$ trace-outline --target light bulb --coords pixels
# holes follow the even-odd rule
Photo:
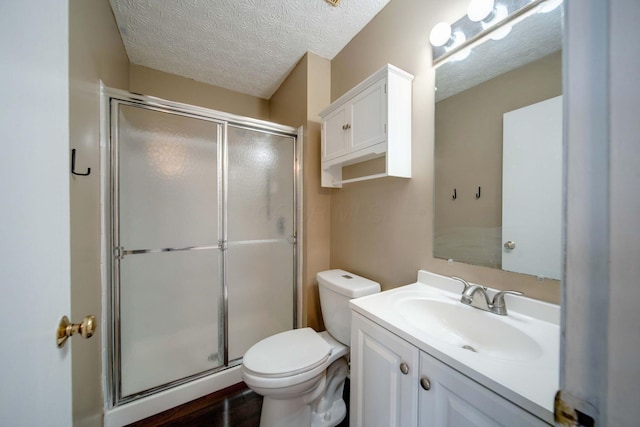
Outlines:
[[[547,0],[540,5],[538,11],[541,13],[546,13],[550,12],[554,10],[561,4],[562,4],[563,0]]]
[[[469,19],[474,22],[478,22],[483,20],[490,16],[494,9],[494,0],[472,0],[468,7],[467,14]]]
[[[482,25],[483,29],[488,29],[503,21],[507,18],[508,12],[507,8],[503,5],[499,5],[494,8],[493,16],[491,20],[487,22],[483,20]],[[495,29],[490,33],[489,37],[494,40],[499,40],[505,37],[511,32],[512,26],[510,25],[502,25],[504,26]]]
[[[437,47],[445,45],[450,41],[452,32],[451,27],[448,23],[444,22],[440,22],[433,27],[430,34],[430,42],[433,46]]]
[[[452,54],[451,60],[454,61],[461,61],[465,59],[469,56],[471,52],[471,48],[467,47],[459,52],[453,55]]]
[[[509,34],[512,29],[512,25],[503,25],[503,26],[494,30],[490,33],[490,38],[494,40],[500,40],[504,38]]]

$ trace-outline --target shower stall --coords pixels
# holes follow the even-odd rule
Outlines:
[[[297,230],[300,213],[300,142],[295,128],[111,89],[105,89],[103,98],[108,137],[104,140],[103,181],[106,301],[105,308],[108,407],[116,407],[218,373],[240,364],[245,351],[262,338],[295,327],[297,319],[299,276],[299,237]]]

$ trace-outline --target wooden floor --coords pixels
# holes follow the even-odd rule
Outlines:
[[[250,390],[243,382],[225,389],[190,402],[129,425],[128,427],[254,427],[259,427],[262,397]],[[349,384],[347,379],[344,397],[348,408],[349,396]],[[348,417],[336,427],[348,427]]]

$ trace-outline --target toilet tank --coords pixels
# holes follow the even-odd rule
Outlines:
[[[351,312],[348,300],[380,292],[380,287],[379,283],[340,269],[333,270],[323,271],[317,274],[322,315],[325,326],[329,334],[345,345],[350,346]]]

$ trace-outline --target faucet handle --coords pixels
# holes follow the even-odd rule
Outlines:
[[[471,286],[467,281],[461,278],[453,276],[450,278],[461,282],[464,286],[462,293],[465,293]]]
[[[493,312],[500,315],[507,315],[506,305],[504,299],[504,295],[509,294],[522,296],[524,293],[518,291],[509,290],[505,291],[499,291],[494,295],[493,300],[491,304]]]

